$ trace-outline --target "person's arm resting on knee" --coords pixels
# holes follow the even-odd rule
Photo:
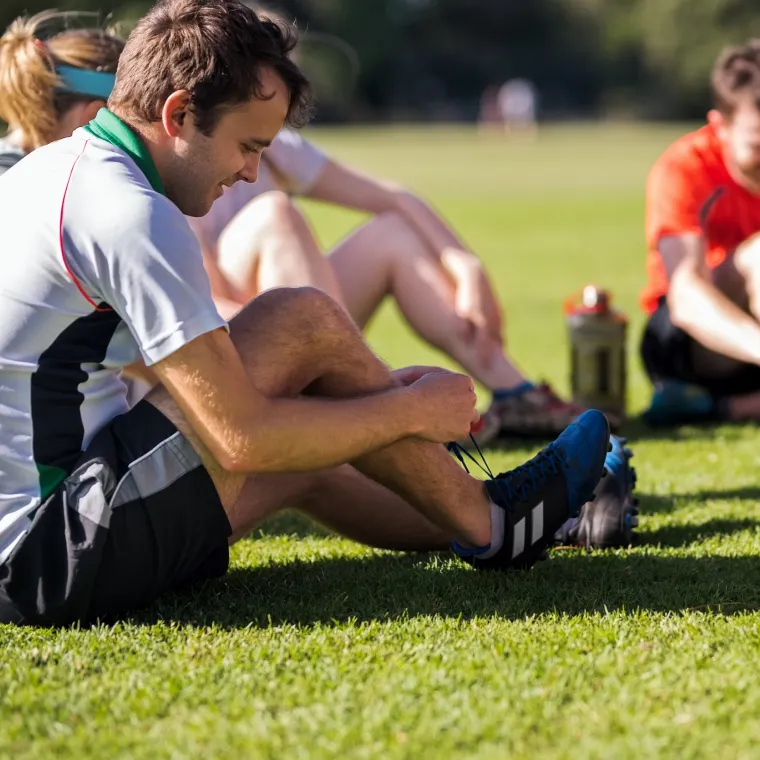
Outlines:
[[[701,235],[688,234],[663,238],[657,246],[671,281],[667,297],[672,323],[686,332],[699,343],[707,348],[742,362],[760,364],[760,324],[733,302],[713,284],[705,258],[705,242]]]
[[[449,373],[426,377],[409,387],[399,387],[373,395],[344,400],[313,397],[268,398],[255,388],[227,331],[216,330],[197,338],[154,366],[155,371],[180,407],[194,430],[223,468],[232,471],[249,473],[307,471],[345,463],[407,437],[416,436],[443,443],[465,433],[478,414],[469,417],[461,401],[472,387],[469,378]],[[452,413],[444,419],[433,411],[448,408]],[[472,390],[472,410],[476,400]]]
[[[709,349],[743,362],[760,364],[760,324],[722,293],[713,282],[706,258],[706,242],[702,231],[704,214],[710,211],[706,203],[708,192],[700,186],[700,179],[672,163],[661,159],[652,170],[647,185],[647,230],[650,246],[655,245],[668,280],[667,302],[673,324],[682,329],[698,342]]]

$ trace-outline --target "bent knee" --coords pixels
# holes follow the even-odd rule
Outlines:
[[[760,232],[743,241],[736,249],[734,255],[718,268],[722,267],[727,263],[731,262],[745,279],[760,278]]]
[[[303,215],[289,195],[281,191],[270,191],[254,199],[247,207],[250,213],[277,225],[289,225],[298,224],[304,221]]]
[[[427,247],[419,234],[401,213],[394,211],[388,211],[377,214],[368,224],[369,228],[384,244],[384,248],[406,256],[416,253],[427,253]]]
[[[346,324],[351,320],[341,305],[322,290],[311,286],[277,287],[264,291],[250,302],[240,315],[246,321],[250,321],[253,326],[265,319],[273,319],[298,323],[305,337],[316,330],[324,332],[326,328],[335,329],[341,324]]]
[[[234,248],[241,243],[247,248],[264,234],[268,235],[297,226],[305,226],[305,221],[302,214],[287,194],[280,191],[271,191],[255,198],[238,211],[220,236],[220,248],[228,247],[231,242]]]

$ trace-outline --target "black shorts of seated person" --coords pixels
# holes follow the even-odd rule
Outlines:
[[[113,619],[150,604],[164,593],[225,574],[229,562],[228,539],[232,530],[210,477],[192,446],[168,419],[145,400],[126,413],[115,418],[94,437],[72,472],[30,518],[29,528],[0,569],[0,622],[43,625],[57,625]]]
[[[745,364],[739,365],[736,371],[727,376],[718,378],[706,376],[695,369],[692,360],[694,340],[684,331],[673,324],[666,298],[662,297],[647,323],[641,345],[641,357],[650,380],[655,384],[670,380],[679,381],[704,388],[716,399],[760,391],[760,366]]]

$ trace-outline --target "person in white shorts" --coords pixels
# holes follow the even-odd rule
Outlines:
[[[228,185],[256,180],[260,157],[285,124],[303,124],[311,107],[309,83],[288,55],[296,41],[290,28],[263,21],[239,0],[162,0],[138,23],[124,47],[109,102],[86,127],[29,153],[0,177],[0,228],[7,254],[0,263],[0,621],[49,625],[111,618],[152,602],[167,591],[225,574],[230,546],[280,509],[295,507],[351,538],[373,546],[402,550],[452,549],[476,568],[526,568],[539,561],[557,529],[589,499],[603,474],[610,429],[602,413],[588,412],[523,467],[482,481],[464,472],[443,445],[464,435],[476,419],[474,385],[468,377],[427,366],[392,371],[369,350],[344,308],[317,288],[277,288],[257,297],[227,324],[215,307],[199,244],[185,217],[203,217]],[[141,362],[161,381],[147,398],[129,409],[121,372]],[[39,53],[61,87],[67,71],[48,47]]]

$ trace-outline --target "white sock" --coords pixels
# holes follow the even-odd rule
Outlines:
[[[475,555],[481,559],[487,559],[498,553],[503,546],[506,518],[504,509],[500,507],[491,500],[490,505],[491,531],[491,539],[488,548],[484,551]]]

